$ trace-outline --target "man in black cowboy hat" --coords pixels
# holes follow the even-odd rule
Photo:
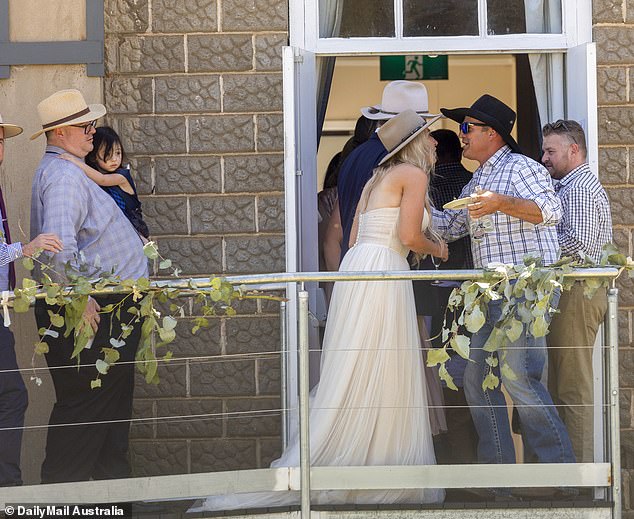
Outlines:
[[[559,249],[555,226],[561,216],[561,205],[555,193],[547,170],[540,164],[522,154],[511,133],[516,117],[515,111],[491,95],[483,95],[470,108],[442,109],[444,115],[460,124],[460,133],[463,144],[463,156],[478,161],[480,166],[462,192],[462,198],[477,193],[469,207],[458,210],[434,211],[435,227],[451,241],[472,232],[472,249],[475,268],[482,268],[493,262],[521,264],[526,255],[543,258],[545,265],[558,261]],[[540,462],[575,462],[568,434],[541,379],[546,357],[545,337],[532,337],[525,325],[520,337],[506,348],[506,356],[499,363],[511,369],[516,377],[498,375],[518,408],[525,443],[536,455]],[[490,369],[485,360],[490,355],[483,348],[495,324],[501,315],[501,301],[490,301],[486,321],[480,330],[473,335],[471,343],[471,359],[464,373],[464,389],[479,437],[478,458],[481,463],[512,463],[516,461],[505,402],[499,386],[492,390],[483,390],[482,384]],[[477,239],[473,229],[483,231]]]

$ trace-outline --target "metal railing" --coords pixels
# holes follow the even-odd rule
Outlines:
[[[286,287],[290,302],[281,304],[282,398],[293,389],[286,386],[287,372],[287,356],[298,355],[300,467],[276,468],[133,478],[115,480],[35,485],[0,489],[0,506],[10,503],[110,503],[147,500],[190,499],[216,494],[245,492],[298,490],[301,494],[301,519],[309,519],[311,510],[310,492],[324,490],[367,490],[412,489],[424,486],[438,488],[553,487],[602,487],[607,489],[612,505],[612,518],[621,519],[621,507],[618,360],[618,291],[612,287],[608,292],[608,310],[604,320],[605,386],[605,409],[607,433],[605,459],[594,463],[552,464],[461,465],[339,467],[313,467],[310,462],[309,421],[309,375],[308,368],[310,319],[307,292],[304,284],[321,281],[442,280],[483,279],[483,271],[475,270],[445,271],[283,273],[227,277],[231,284],[278,290]],[[577,269],[565,276],[576,279],[595,278],[613,280],[619,272],[614,268]],[[286,321],[287,307],[297,302],[298,323]],[[154,283],[187,289],[190,279]],[[209,278],[193,279],[198,287],[204,288],[209,282]],[[284,399],[280,409],[285,413],[288,408]],[[287,430],[283,428],[283,439],[286,446]]]

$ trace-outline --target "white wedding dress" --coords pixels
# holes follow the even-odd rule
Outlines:
[[[384,281],[336,282],[333,292],[323,344],[320,382],[311,392],[310,415],[310,441],[311,463],[316,466],[421,465],[435,464],[423,362],[411,280],[389,280]],[[357,243],[346,253],[339,271],[376,271],[409,270],[407,259],[408,249],[399,241],[397,231],[399,207],[373,209],[361,215]],[[444,498],[444,489],[429,488],[410,490],[312,492],[311,499],[312,504],[345,504],[440,503]],[[284,506],[300,503],[299,492],[268,492],[212,496],[196,503],[189,511],[222,510]],[[272,463],[272,467],[299,466],[299,440],[294,437],[280,458]],[[425,211],[424,226],[429,225],[429,217]]]

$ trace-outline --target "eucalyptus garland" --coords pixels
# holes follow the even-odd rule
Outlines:
[[[460,287],[453,290],[449,298],[442,333],[442,348],[430,349],[427,358],[427,365],[431,367],[438,366],[439,376],[451,390],[458,390],[445,365],[451,358],[448,352],[449,348],[462,358],[469,360],[471,338],[463,332],[477,333],[485,323],[488,302],[499,301],[501,306],[501,315],[483,347],[490,354],[486,359],[488,372],[482,383],[483,391],[496,388],[500,383],[496,368],[506,380],[516,380],[516,376],[506,361],[506,347],[520,338],[526,327],[528,333],[537,338],[547,335],[551,316],[557,311],[552,305],[554,294],[558,291],[570,289],[576,280],[564,275],[580,268],[614,267],[620,270],[616,278],[625,270],[630,277],[634,277],[634,261],[619,252],[614,245],[608,244],[604,248],[599,264],[586,255],[581,260],[565,257],[556,263],[545,267],[540,258],[526,257],[522,265],[492,263],[485,269],[483,279],[463,282]],[[590,299],[599,288],[607,285],[608,281],[595,278],[584,278],[584,295]],[[455,316],[449,320],[448,315]]]
[[[95,362],[96,376],[91,382],[92,389],[101,387],[101,379],[120,358],[118,349],[125,345],[135,326],[141,325],[141,336],[136,356],[136,365],[148,384],[158,384],[160,380],[158,373],[159,362],[169,362],[173,354],[166,346],[176,338],[177,317],[185,317],[183,305],[178,303],[178,298],[185,294],[194,298],[201,308],[201,315],[193,319],[192,335],[209,325],[208,317],[218,315],[233,316],[237,313],[231,304],[236,300],[258,298],[281,300],[281,298],[236,288],[221,277],[211,277],[205,286],[198,286],[192,280],[188,280],[186,289],[181,290],[159,282],[151,283],[148,278],[130,279],[120,279],[111,272],[103,272],[89,279],[83,274],[100,268],[99,261],[95,265],[87,266],[85,257],[80,253],[81,266],[79,273],[66,264],[65,275],[68,282],[63,285],[54,281],[50,274],[56,274],[50,266],[37,259],[38,253],[31,258],[24,258],[22,265],[31,272],[37,263],[41,273],[39,283],[30,278],[24,278],[22,287],[14,291],[13,308],[15,312],[27,312],[35,300],[37,292],[43,292],[46,303],[56,310],[49,310],[50,327],[38,329],[39,339],[34,348],[33,365],[35,364],[35,356],[47,353],[49,348],[44,337],[74,336],[74,350],[71,356],[79,365],[82,351],[86,348],[94,334],[90,326],[85,326],[82,317],[90,295],[109,291],[123,294],[119,303],[103,306],[99,313],[103,315],[110,315],[121,324],[121,334],[110,338],[108,345],[97,345],[104,356]],[[154,241],[144,245],[144,252],[148,259],[157,262],[162,275],[178,277],[181,270],[172,266],[171,260],[161,257]],[[122,313],[123,303],[130,298],[135,304]],[[169,308],[169,313],[163,315],[156,305]],[[42,379],[33,375],[34,382],[39,386]]]

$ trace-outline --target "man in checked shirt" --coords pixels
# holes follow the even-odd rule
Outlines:
[[[592,363],[593,349],[599,324],[603,321],[607,308],[607,289],[601,286],[590,299],[584,295],[584,284],[577,280],[570,290],[562,292],[559,304],[560,313],[553,317],[548,337],[549,371],[548,384],[552,397],[569,432],[576,457],[578,462],[593,462],[593,376]],[[543,126],[543,163],[555,182],[555,190],[562,204],[563,215],[556,227],[562,256],[570,256],[580,259],[586,255],[599,262],[604,244],[612,242],[612,224],[609,200],[605,191],[586,161],[587,153],[584,131],[578,122],[570,120],[560,120]]]
[[[64,243],[63,251],[49,258],[47,274],[62,284],[67,283],[66,268],[91,280],[103,272],[111,272],[122,279],[136,279],[148,276],[148,267],[140,236],[110,196],[86,176],[78,166],[59,157],[64,153],[69,153],[82,160],[93,148],[96,121],[105,115],[107,109],[101,104],[87,105],[80,91],[70,89],[57,92],[40,102],[37,108],[42,127],[31,139],[46,133],[46,150],[33,179],[31,209],[31,235],[41,232],[56,232]],[[122,302],[121,321],[132,304],[131,299],[116,295],[88,299],[81,326],[93,328],[93,345],[80,353],[81,368],[77,368],[77,359],[70,359],[74,346],[74,335],[42,338],[50,346],[46,356],[55,388],[56,399],[49,422],[45,457],[41,472],[42,483],[50,483],[130,477],[130,468],[127,455],[134,383],[134,361],[141,334],[141,327],[137,325],[119,349],[120,359],[101,379],[101,388],[91,389],[90,381],[96,377],[95,361],[104,357],[102,347],[111,347],[110,338],[119,338],[122,323],[110,315],[99,316],[100,307]],[[59,306],[47,306],[42,299],[36,303],[35,314],[38,328],[50,326],[50,312],[59,313]]]
[[[561,217],[561,205],[555,193],[547,170],[539,163],[521,154],[518,145],[511,135],[516,116],[513,110],[491,95],[483,95],[469,108],[441,109],[443,114],[459,123],[464,157],[478,161],[480,166],[462,192],[461,198],[479,191],[476,201],[463,210],[434,211],[434,225],[448,241],[467,235],[469,227],[468,218],[491,218],[491,227],[480,240],[472,239],[474,266],[481,269],[491,262],[520,265],[526,255],[542,257],[545,264],[556,262],[560,254],[555,226]],[[575,458],[567,431],[541,379],[546,359],[546,342],[544,337],[534,338],[525,326],[520,338],[508,346],[505,360],[517,378],[500,377],[518,410],[524,441],[541,463],[574,462]],[[500,301],[490,301],[484,326],[473,335],[471,343],[471,360],[465,369],[464,382],[465,393],[479,437],[478,458],[481,463],[514,463],[516,459],[504,397],[500,389],[483,390],[482,385],[489,368],[485,360],[490,354],[482,349],[501,314]]]

